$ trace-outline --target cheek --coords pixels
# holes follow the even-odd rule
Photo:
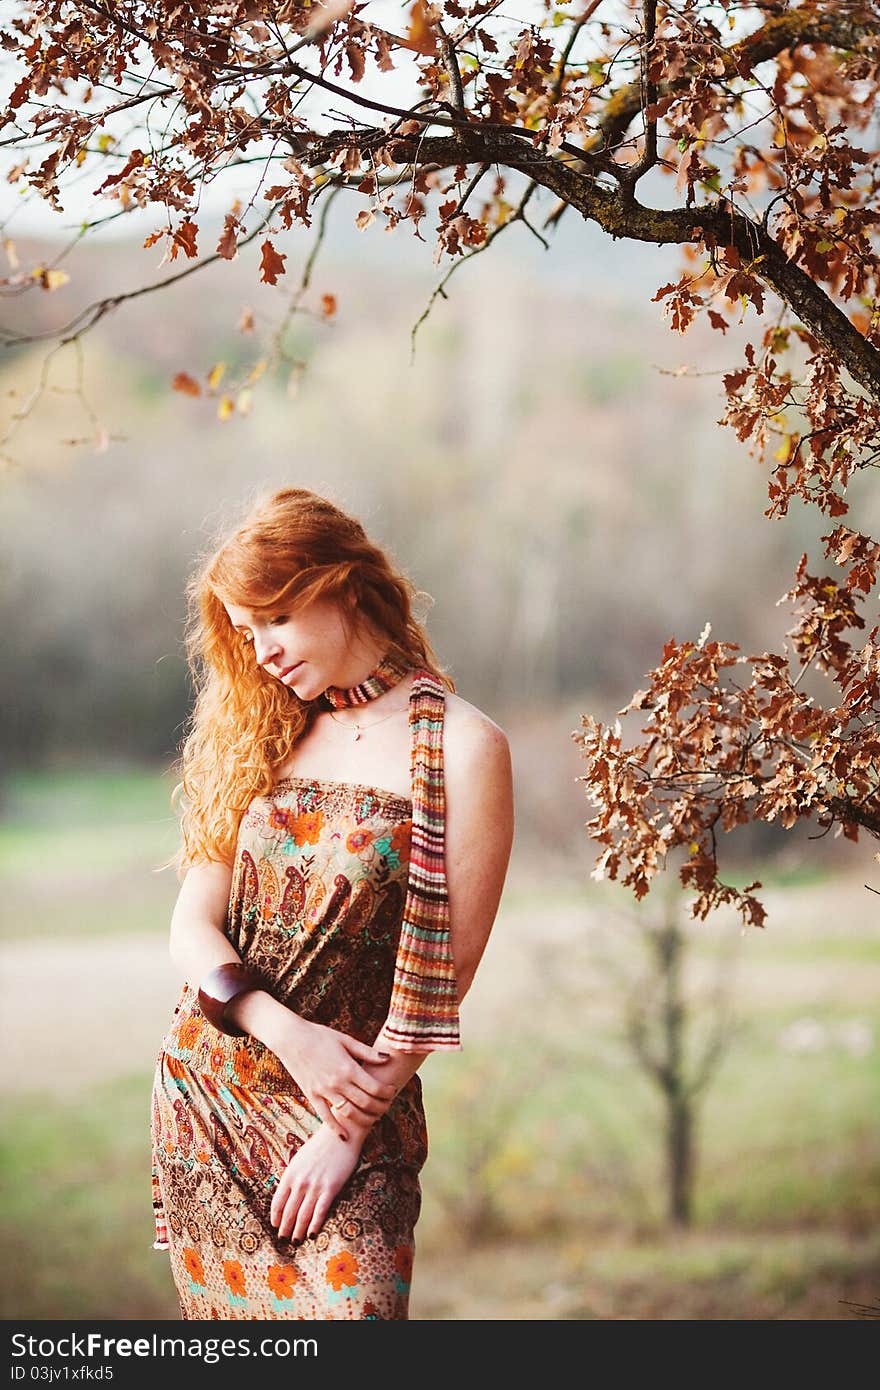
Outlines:
[[[303,624],[299,635],[302,641],[307,644],[314,650],[322,651],[345,644],[346,636],[343,627],[329,614],[310,624]]]

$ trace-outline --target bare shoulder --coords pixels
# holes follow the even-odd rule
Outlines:
[[[447,776],[451,781],[481,773],[490,779],[510,779],[511,757],[507,735],[499,725],[480,709],[458,695],[449,693],[446,697],[446,708],[444,734],[444,762]]]
[[[444,778],[446,798],[445,842],[447,875],[453,912],[453,937],[458,953],[455,964],[460,988],[467,990],[498,908],[513,842],[515,818],[513,779],[509,742],[505,732],[490,716],[457,695],[448,695],[444,737]]]

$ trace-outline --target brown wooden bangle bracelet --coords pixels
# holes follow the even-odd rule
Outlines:
[[[203,981],[198,994],[199,1005],[206,1018],[220,1031],[232,1036],[244,1036],[244,1031],[226,1019],[226,1009],[233,1000],[244,993],[263,987],[259,977],[241,962],[227,962],[211,970]]]

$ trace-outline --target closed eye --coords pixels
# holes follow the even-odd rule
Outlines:
[[[289,615],[285,614],[281,614],[270,619],[270,626],[283,625],[289,621]],[[253,639],[252,633],[248,630],[244,629],[236,629],[243,640],[248,643],[252,643]]]

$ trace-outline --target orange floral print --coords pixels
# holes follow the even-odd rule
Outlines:
[[[317,810],[310,812],[302,812],[297,816],[289,821],[288,828],[295,842],[299,846],[318,843],[324,824],[324,815],[322,811]]]
[[[327,1262],[326,1271],[326,1280],[338,1292],[343,1286],[352,1287],[357,1283],[357,1276],[359,1267],[357,1259],[348,1251],[342,1251]]]
[[[299,1275],[294,1267],[287,1265],[272,1265],[267,1272],[267,1281],[272,1292],[279,1298],[292,1298],[295,1286],[299,1281]]]
[[[391,850],[399,855],[410,850],[412,831],[412,820],[407,820],[395,826],[391,836]]]
[[[190,1277],[194,1283],[204,1285],[205,1281],[204,1268],[199,1254],[193,1248],[187,1247],[183,1250],[184,1265]]]
[[[346,849],[351,853],[357,854],[372,843],[374,837],[372,832],[364,828],[359,828],[349,833],[346,839]]]
[[[409,1282],[411,1278],[413,1265],[413,1252],[411,1247],[403,1245],[396,1247],[394,1257],[395,1268],[400,1276],[405,1282]]]
[[[246,1295],[246,1284],[244,1274],[240,1262],[236,1260],[226,1260],[223,1265],[223,1272],[226,1283],[232,1293],[241,1296]]]
[[[245,1086],[253,1084],[257,1076],[257,1069],[252,1054],[244,1047],[238,1047],[235,1052],[233,1058],[234,1069],[240,1083]]]
[[[178,1043],[181,1048],[192,1048],[198,1040],[202,1031],[202,1020],[194,1015],[184,1019],[178,1030]]]

